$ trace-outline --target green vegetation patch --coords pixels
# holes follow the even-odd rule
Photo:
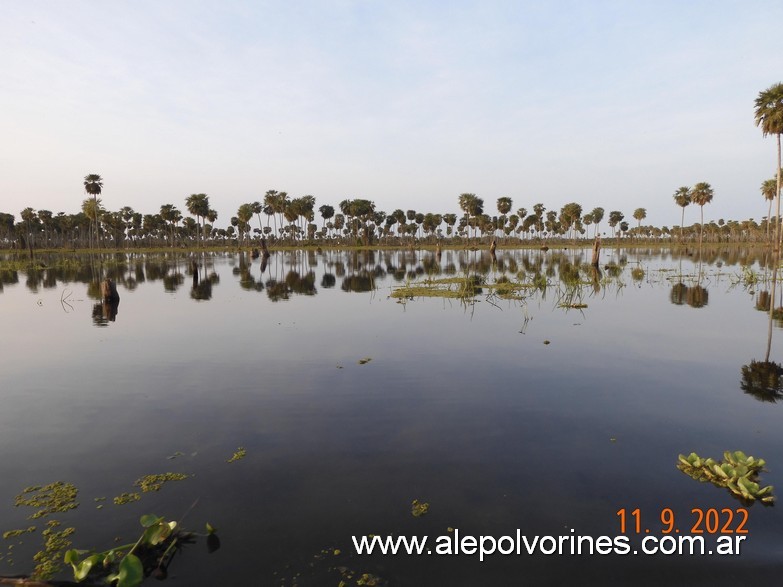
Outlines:
[[[758,483],[758,475],[766,464],[764,460],[745,455],[742,451],[725,451],[723,461],[716,461],[711,458],[704,459],[692,452],[689,456],[679,455],[678,469],[700,482],[710,482],[719,487],[725,487],[734,495],[750,502],[758,500],[767,505],[774,503],[773,486],[760,487]]]
[[[37,530],[36,526],[31,526],[25,529],[16,529],[7,531],[3,533],[3,539],[8,539],[20,536],[26,533],[33,533]]]
[[[25,488],[20,494],[15,497],[14,503],[15,507],[23,506],[39,508],[36,512],[31,515],[30,519],[41,518],[56,512],[60,513],[75,509],[79,505],[76,501],[78,490],[73,484],[58,481],[44,486],[34,486]]]
[[[33,559],[36,564],[33,574],[34,577],[45,578],[50,578],[57,574],[61,568],[60,560],[64,551],[71,546],[70,536],[75,532],[75,528],[71,527],[65,528],[61,530],[56,529],[62,524],[56,520],[51,520],[47,523],[47,527],[42,533],[44,540],[44,545],[43,549],[34,555]]]
[[[114,505],[126,505],[126,504],[138,501],[141,499],[141,495],[135,492],[131,493],[126,492],[121,494],[121,495],[113,498]]]
[[[414,517],[420,517],[428,513],[429,507],[429,503],[424,502],[420,502],[417,499],[413,499],[411,507],[411,512]]]
[[[239,447],[230,458],[225,462],[232,463],[242,459],[246,456],[246,449],[243,447]]]
[[[155,491],[159,491],[165,483],[183,480],[189,477],[187,474],[166,472],[168,473],[147,475],[136,480],[134,485],[141,488],[144,493]]]

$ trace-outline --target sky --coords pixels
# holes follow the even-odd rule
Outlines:
[[[775,174],[776,146],[754,123],[754,101],[760,92],[783,79],[779,25],[783,18],[783,1],[601,0],[548,1],[444,0],[114,1],[0,0],[0,211],[18,215],[24,207],[76,213],[85,197],[83,177],[96,172],[104,179],[102,202],[109,211],[129,206],[142,213],[157,213],[163,203],[175,204],[186,215],[185,199],[192,193],[206,193],[219,216],[216,226],[227,226],[241,204],[263,199],[266,190],[286,191],[292,197],[315,195],[316,207],[352,198],[369,198],[383,211],[459,212],[458,195],[468,191],[484,199],[486,213],[496,214],[496,198],[510,196],[515,209],[540,203],[557,210],[569,202],[623,212],[629,220],[636,207],[647,209],[646,225],[679,225],[681,209],[672,201],[676,188],[706,181],[714,187],[714,202],[704,207],[705,220],[761,218],[768,212],[759,185]],[[686,209],[686,223],[698,222],[698,207]]]

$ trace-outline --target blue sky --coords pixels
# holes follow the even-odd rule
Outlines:
[[[312,193],[320,205],[357,197],[372,199],[379,208],[458,213],[457,198],[464,191],[478,194],[492,214],[498,197],[511,196],[515,208],[543,202],[549,210],[577,200],[587,211],[596,206],[623,211],[629,219],[635,207],[646,207],[650,224],[676,226],[681,216],[671,197],[677,187],[707,180],[716,191],[713,203],[705,207],[705,219],[763,217],[767,210],[758,186],[775,171],[775,142],[754,126],[753,107],[757,93],[782,80],[779,24],[783,19],[783,2],[737,1],[372,1],[368,0],[236,2],[136,1],[26,1],[0,3],[0,131],[0,211],[18,214],[24,206],[76,213],[84,197],[82,177],[93,172],[104,177],[103,203],[109,210],[128,205],[143,213],[157,212],[164,202],[185,209],[184,200],[190,193],[206,192],[224,227],[241,203],[260,200],[268,189],[286,191],[293,197]],[[686,222],[698,221],[698,209],[687,209]]]

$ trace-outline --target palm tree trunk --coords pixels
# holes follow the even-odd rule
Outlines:
[[[700,229],[699,247],[701,250],[703,235],[703,203],[700,207],[701,216]]]
[[[684,212],[685,208],[684,206],[682,207],[681,224],[680,238],[680,242],[682,245],[684,226]]]
[[[770,240],[770,235],[771,217],[771,213],[772,201],[770,198],[768,207],[767,224],[767,241],[769,244]]]
[[[781,184],[781,135],[777,133],[777,151],[778,157],[777,164],[777,181],[776,204],[776,238],[777,248],[779,251],[781,244],[781,238],[783,235],[781,232],[780,221],[780,206]]]

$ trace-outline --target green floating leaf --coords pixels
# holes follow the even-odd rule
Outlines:
[[[118,573],[109,576],[108,579],[110,582],[117,581],[117,587],[136,587],[141,584],[144,578],[143,571],[143,566],[139,558],[132,554],[129,554],[124,557],[119,566]]]
[[[86,551],[80,551],[75,549],[71,549],[66,551],[64,555],[64,562],[67,564],[72,564],[77,563],[79,559],[80,553],[84,553]]]
[[[74,577],[77,581],[81,581],[86,578],[93,567],[103,562],[103,556],[99,554],[95,554],[86,558],[77,564],[71,563],[74,570]]]
[[[171,534],[172,529],[166,522],[161,522],[147,528],[142,536],[142,543],[152,546],[155,546],[165,541]]]
[[[146,514],[140,517],[140,523],[143,528],[148,528],[163,521],[163,517],[158,516],[154,514]]]

